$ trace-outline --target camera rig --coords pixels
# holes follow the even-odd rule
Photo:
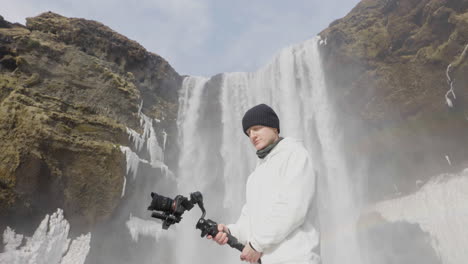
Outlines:
[[[196,229],[201,230],[201,237],[204,237],[208,235],[214,237],[219,233],[217,226],[219,225],[214,221],[209,219],[205,219],[206,211],[204,207],[202,194],[198,191],[190,194],[190,199],[181,195],[178,195],[173,199],[163,196],[153,192],[151,193],[152,201],[147,210],[153,211],[151,216],[155,218],[163,220],[162,227],[167,230],[172,225],[180,222],[185,211],[190,211],[197,203],[202,212],[202,215],[196,225]],[[237,238],[227,233],[228,240],[227,244],[231,247],[236,249],[242,252],[244,248],[244,245],[238,242]],[[260,259],[258,263],[261,263]],[[156,211],[161,211],[161,213]]]

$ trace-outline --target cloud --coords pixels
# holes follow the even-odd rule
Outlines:
[[[207,1],[177,0],[140,0],[136,2],[124,0],[83,0],[79,1],[63,0],[38,1],[29,0],[25,1],[9,1],[2,5],[2,14],[7,21],[25,23],[25,18],[37,15],[48,10],[70,17],[78,17],[99,21],[120,33],[140,43],[149,50],[161,55],[169,61],[180,65],[184,63],[184,58],[194,50],[202,48],[211,32],[211,19],[209,7]]]
[[[244,0],[230,1],[208,0],[139,0],[135,1],[121,0],[27,0],[9,1],[3,0],[1,14],[9,21],[25,23],[24,17],[35,16],[48,10],[70,17],[77,17],[96,20],[110,27],[116,31],[142,44],[145,48],[162,56],[181,74],[203,75],[207,76],[226,71],[254,71],[267,63],[280,49],[313,37],[335,19],[344,16],[359,0],[332,0],[328,1],[310,0],[285,1],[281,0],[264,0],[252,1]]]

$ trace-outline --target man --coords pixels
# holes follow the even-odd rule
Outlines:
[[[255,263],[261,258],[263,264],[292,263],[311,264],[320,262],[319,256],[314,253],[319,243],[319,235],[313,225],[313,210],[311,210],[315,187],[315,176],[308,153],[299,141],[291,138],[279,138],[280,129],[278,116],[270,107],[264,104],[260,104],[250,109],[245,113],[242,122],[244,132],[249,138],[256,150],[259,159],[256,167],[247,180],[246,193],[246,202],[236,223],[228,226],[221,224],[217,225],[220,232],[213,238],[220,245],[226,244],[228,239],[226,233],[230,233],[246,246],[240,256],[243,261]]]

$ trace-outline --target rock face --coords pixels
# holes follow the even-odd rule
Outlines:
[[[322,46],[323,59],[328,84],[336,100],[342,122],[352,140],[347,143],[347,151],[355,154],[356,164],[365,157],[369,158],[366,174],[371,175],[367,180],[371,200],[380,200],[392,195],[409,193],[417,189],[427,178],[445,172],[456,172],[468,166],[468,40],[468,0],[363,0],[345,17],[334,22],[320,34],[326,44]],[[454,93],[448,92],[452,84]]]
[[[106,219],[116,207],[121,195],[125,170],[125,158],[118,145],[129,145],[126,127],[139,131],[138,111],[141,104],[142,111],[149,116],[161,120],[161,125],[168,133],[168,142],[174,140],[175,122],[177,111],[177,89],[182,79],[163,58],[146,50],[141,46],[95,21],[65,17],[50,12],[28,19],[26,26],[10,23],[0,18],[0,150],[0,229],[14,221],[18,224],[30,222],[32,218],[42,218],[44,214],[62,207],[69,221],[90,226],[98,221]]]

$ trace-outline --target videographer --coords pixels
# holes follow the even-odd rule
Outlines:
[[[223,246],[228,240],[226,233],[230,233],[242,243],[246,245],[241,254],[240,259],[248,262],[255,263],[261,258],[263,264],[282,263],[312,264],[320,263],[320,256],[314,251],[318,250],[319,240],[319,234],[314,226],[314,211],[312,207],[315,189],[315,176],[308,152],[299,140],[279,137],[280,128],[278,117],[272,108],[264,104],[260,104],[250,109],[245,113],[242,122],[244,132],[257,151],[258,161],[255,169],[248,178],[246,188],[246,202],[236,223],[227,226],[223,224],[218,225],[219,232],[214,238],[207,236]]]

